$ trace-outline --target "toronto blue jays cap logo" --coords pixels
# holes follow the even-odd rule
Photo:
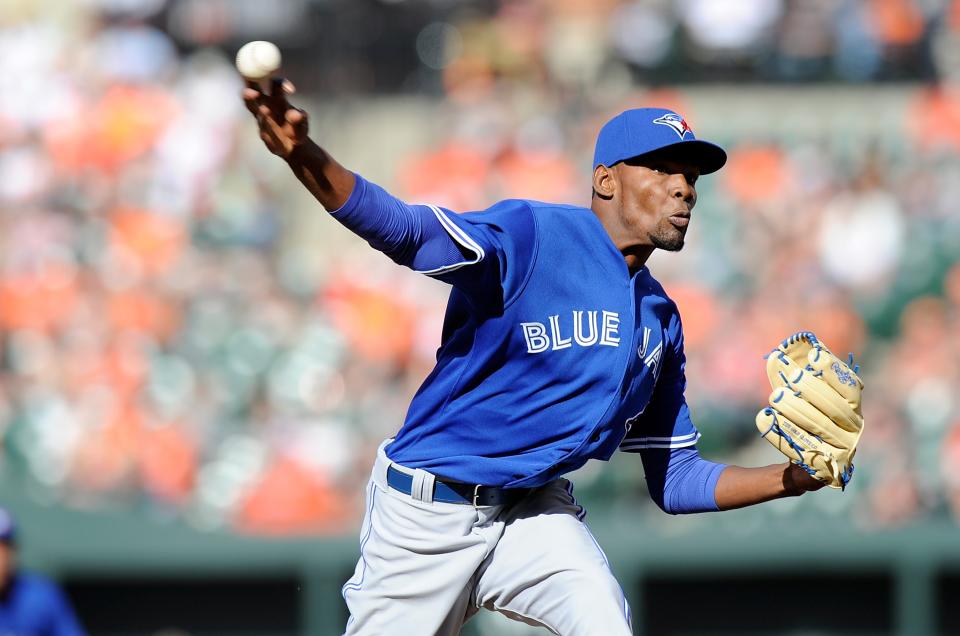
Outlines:
[[[692,134],[692,131],[683,117],[675,113],[667,113],[654,120],[653,123],[669,126],[671,128],[683,139],[684,135],[688,132]]]
[[[726,161],[726,153],[719,146],[703,140],[698,140],[683,116],[674,111],[662,108],[636,108],[624,111],[611,119],[602,127],[598,135],[594,155],[594,168],[599,165],[610,166],[622,161],[656,151],[662,148],[677,146],[674,150],[683,153],[684,157],[697,165],[702,175],[718,171]],[[672,133],[677,133],[676,139]]]

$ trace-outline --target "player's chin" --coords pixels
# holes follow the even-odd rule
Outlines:
[[[679,251],[684,247],[685,232],[681,230],[672,227],[668,230],[660,231],[650,237],[655,248],[673,252]]]

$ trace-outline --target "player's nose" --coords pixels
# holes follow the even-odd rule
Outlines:
[[[696,202],[696,190],[693,184],[691,184],[683,174],[677,174],[672,176],[670,185],[672,197],[683,200],[691,206]]]

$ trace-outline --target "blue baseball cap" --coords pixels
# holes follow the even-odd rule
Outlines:
[[[701,174],[717,172],[725,163],[727,158],[726,152],[717,145],[703,140],[698,140],[682,116],[670,110],[659,108],[640,108],[625,111],[614,117],[601,128],[596,143],[593,167],[600,165],[611,166],[622,161],[667,148],[698,166]]]
[[[0,507],[0,543],[11,543],[15,540],[16,528],[14,520],[11,514],[4,508]]]

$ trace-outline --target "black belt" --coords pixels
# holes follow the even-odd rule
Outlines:
[[[462,504],[470,504],[477,507],[484,506],[508,505],[517,502],[529,493],[533,489],[527,488],[507,488],[477,485],[442,480],[437,478],[434,483],[433,501]],[[390,487],[407,495],[412,495],[413,476],[400,471],[390,465],[387,470],[387,482]]]

